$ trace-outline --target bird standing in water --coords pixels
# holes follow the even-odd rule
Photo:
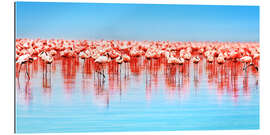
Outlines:
[[[103,76],[103,81],[105,81],[105,76],[104,71],[103,64],[105,64],[109,62],[110,62],[111,59],[110,58],[108,53],[105,54],[107,55],[103,55],[98,57],[97,58],[94,62],[100,65],[98,66],[101,66],[102,72],[98,72],[97,70],[97,72]]]
[[[28,61],[30,64],[33,60],[33,58],[29,55],[31,54],[26,54],[21,56],[20,56],[16,62],[17,63],[21,64],[20,65],[19,72],[20,73],[21,68],[23,64],[26,64],[26,74],[28,77],[29,80],[30,78],[28,71]]]

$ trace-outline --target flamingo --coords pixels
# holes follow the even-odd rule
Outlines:
[[[244,63],[243,71],[244,69],[246,71],[248,67],[253,66],[254,66],[257,71],[258,71],[258,67],[253,64],[252,62],[252,58],[249,56],[245,56],[241,58],[240,57],[240,61],[243,63]]]
[[[21,64],[20,65],[19,72],[20,74],[20,70],[22,66],[22,64],[26,64],[26,74],[28,77],[28,79],[30,79],[29,72],[28,74],[27,62],[31,62],[32,60],[31,56],[29,54],[25,54],[25,55],[20,56],[16,62],[17,63]]]
[[[51,55],[47,55],[43,57],[44,62],[47,64],[51,64],[53,61],[53,57]]]
[[[99,64],[100,66],[101,64],[102,69],[102,73],[100,72],[97,73],[102,74],[103,78],[103,80],[105,80],[105,76],[104,71],[103,64],[105,64],[111,61],[111,60],[108,53],[106,53],[106,55],[99,56],[97,59],[96,58],[94,62]]]
[[[188,52],[184,54],[184,58],[187,60],[190,60],[191,58],[191,53]]]
[[[192,57],[191,61],[196,64],[200,61],[200,59],[197,55],[196,57]]]
[[[179,65],[183,65],[185,61],[183,57],[182,59],[180,56],[179,61],[178,65],[179,63]]]
[[[121,65],[124,61],[123,57],[122,56],[118,56],[115,61],[116,61],[117,64],[120,65],[120,76],[121,74]]]
[[[208,55],[210,56],[207,56],[207,60],[210,64],[211,63],[214,61],[214,57],[212,55]]]
[[[257,62],[258,64],[260,57],[259,43],[249,42],[217,42],[219,41],[211,42],[182,42],[160,41],[121,41],[117,40],[113,41],[99,40],[92,41],[82,40],[54,40],[56,39],[47,40],[35,39],[37,40],[27,39],[16,39],[16,63],[20,63],[20,65],[33,61],[38,57],[42,59],[47,64],[52,63],[55,55],[59,55],[62,57],[78,57],[84,60],[89,58],[93,58],[94,62],[102,66],[103,73],[99,73],[105,77],[103,66],[104,65],[114,59],[120,66],[124,61],[125,65],[125,69],[128,62],[130,62],[130,57],[138,57],[142,56],[148,60],[152,59],[152,60],[165,58],[167,63],[171,65],[180,65],[187,61],[191,60],[192,63],[197,64],[202,59],[206,59],[209,64],[216,60],[218,64],[223,64],[229,61],[244,63],[244,70],[251,66],[254,66],[258,72]],[[204,55],[201,59],[196,55]],[[26,73],[28,76],[28,71]]]
[[[225,58],[223,56],[219,56],[217,59],[217,63],[220,64],[226,63],[225,62]]]
[[[79,55],[80,58],[83,59],[83,60],[85,64],[85,59],[87,59],[91,56],[89,55],[85,52],[80,52]]]
[[[54,56],[58,53],[54,50],[52,50],[48,53],[52,56]]]
[[[168,64],[174,64],[172,65],[179,64],[181,63],[180,59],[179,59],[175,57],[172,57],[172,56],[167,59]]]
[[[116,61],[118,64],[122,64],[124,60],[122,56],[118,56],[116,59]]]
[[[122,55],[123,60],[125,64],[125,75],[126,73],[126,68],[127,64],[130,60],[130,56],[127,55],[127,54],[123,54],[125,55]]]
[[[130,61],[130,56],[126,55],[128,54],[123,54],[125,55],[122,55],[123,60],[126,64],[127,63]]]
[[[245,56],[241,58],[240,57],[240,61],[244,63],[248,63],[252,62],[252,58],[249,56]]]

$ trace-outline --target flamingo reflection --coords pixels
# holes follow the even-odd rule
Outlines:
[[[245,72],[241,69],[245,66],[241,63],[226,59],[226,63],[219,64],[215,61],[210,64],[201,54],[199,63],[194,62],[193,58],[187,60],[182,64],[173,64],[167,62],[166,58],[155,59],[155,58],[148,59],[140,57],[131,57],[130,62],[124,63],[124,61],[121,62],[111,61],[107,63],[101,68],[97,64],[96,66],[93,58],[86,59],[81,63],[79,57],[68,57],[54,56],[54,63],[48,64],[43,61],[38,60],[33,62],[29,68],[29,73],[34,73],[38,71],[42,71],[42,87],[45,93],[51,94],[52,88],[52,80],[55,76],[52,72],[53,67],[62,66],[58,69],[54,69],[57,71],[60,70],[64,83],[63,85],[66,93],[72,96],[72,92],[80,80],[82,83],[82,92],[89,92],[94,90],[96,102],[100,102],[107,107],[109,107],[111,101],[114,99],[113,96],[120,95],[120,101],[124,92],[129,90],[130,84],[135,84],[146,83],[144,88],[145,92],[146,100],[150,101],[153,97],[153,92],[163,90],[168,94],[170,99],[178,95],[178,97],[188,97],[188,94],[194,90],[197,94],[201,88],[200,84],[203,80],[200,77],[206,77],[206,81],[209,91],[215,90],[219,100],[224,96],[230,95],[236,103],[239,96],[249,96],[251,87],[255,87],[258,86],[258,73],[255,68],[248,68]],[[20,81],[18,73],[17,75],[17,90],[21,89],[19,83],[23,83],[27,84],[25,88],[25,100],[31,100],[31,91],[28,79]],[[95,80],[95,76],[96,70],[100,70],[101,73],[103,69],[106,76],[106,82],[104,82],[102,76],[98,75]],[[41,64],[42,70],[39,70],[40,67],[32,64]],[[32,77],[35,78],[39,78],[38,74]],[[78,66],[83,63],[83,67]],[[82,75],[78,77],[78,79],[76,75]],[[140,81],[142,77],[144,81]],[[122,67],[126,69],[121,70]],[[252,81],[255,83],[248,83]]]

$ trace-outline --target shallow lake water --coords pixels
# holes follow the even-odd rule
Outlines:
[[[165,131],[188,130],[224,130],[259,129],[259,73],[251,67],[245,72],[242,70],[243,64],[239,62],[227,62],[221,65],[215,63],[209,64],[201,57],[202,61],[197,64],[189,63],[182,65],[167,65],[164,59],[160,59],[146,60],[141,57],[137,58],[132,58],[130,63],[119,65],[113,62],[103,66],[94,64],[93,60],[84,60],[77,58],[64,58],[56,57],[55,61],[51,64],[45,65],[41,60],[37,60],[27,66],[24,64],[21,69],[20,73],[16,73],[16,133],[23,133],[69,132],[97,132],[130,131]],[[26,67],[29,69],[30,81],[25,74]],[[105,78],[95,70],[101,72],[104,69]],[[20,66],[16,65],[16,72]]]

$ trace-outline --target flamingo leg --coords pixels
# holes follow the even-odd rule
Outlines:
[[[19,72],[19,74],[22,66],[22,63],[20,65]]]
[[[85,61],[85,59],[83,59],[84,63],[83,61],[83,72],[81,73],[84,73]]]
[[[127,64],[128,70],[127,68],[128,75],[129,77],[129,64]]]
[[[46,70],[45,71],[47,77],[47,63],[45,67]]]
[[[120,76],[120,98],[122,94],[122,93],[121,80],[121,74]],[[121,73],[121,68],[120,71]]]
[[[94,73],[94,82],[95,80],[95,71]]]
[[[120,69],[120,79],[121,77],[121,63],[119,69],[120,67],[119,71]]]
[[[26,63],[26,75],[28,76],[28,80],[30,80],[30,77],[28,71],[28,63]]]
[[[103,79],[103,83],[105,80],[104,68],[102,73]]]
[[[51,88],[51,65],[50,63],[49,72],[49,81],[48,79],[49,83],[49,87]]]
[[[243,70],[247,71],[247,64],[245,62],[244,65]]]
[[[102,74],[103,78],[103,81],[105,81],[105,76],[103,66],[101,64],[102,69],[102,73],[101,71],[96,71],[98,74],[98,80],[100,80]]]
[[[45,84],[45,79],[44,66],[44,62],[42,65],[43,69],[42,67],[42,85],[44,88]]]
[[[18,83],[17,82],[18,86],[19,91],[20,89],[20,82],[19,78],[16,78],[16,79]]]
[[[126,62],[125,64],[125,79],[126,77]]]
[[[100,80],[100,75],[98,71],[97,70],[98,76],[98,84]]]
[[[48,86],[48,82],[47,71],[47,62],[46,64],[45,77],[45,88],[49,87]]]
[[[103,65],[102,66],[102,70],[103,82],[105,81],[105,77]]]
[[[147,84],[148,76],[148,60],[146,63],[146,70],[145,70],[146,72],[145,76],[146,74],[146,82]]]

